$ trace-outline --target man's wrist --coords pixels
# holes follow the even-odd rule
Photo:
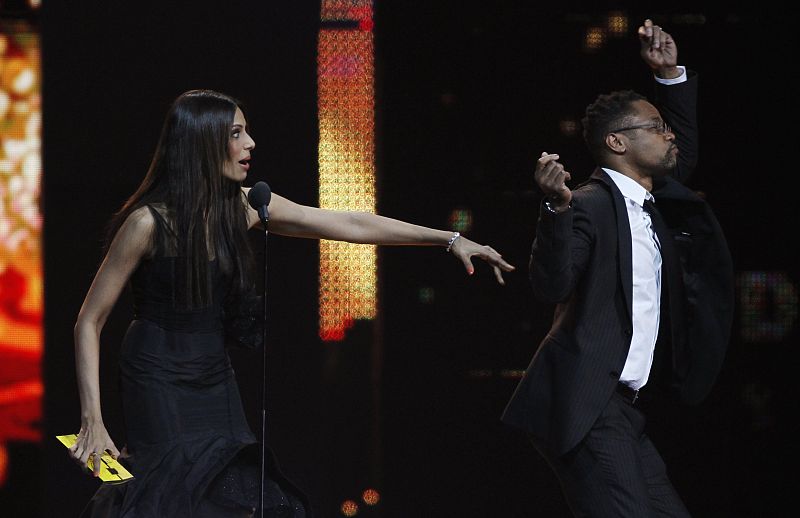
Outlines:
[[[652,70],[656,81],[662,84],[668,85],[680,83],[686,81],[688,77],[686,71],[686,67],[678,65],[679,66],[665,67]]]
[[[560,203],[557,201],[548,199],[545,199],[544,202],[545,209],[554,214],[562,213],[570,208],[570,203]]]
[[[656,76],[662,79],[674,79],[680,76],[682,72],[677,66],[669,66],[667,67],[662,67],[655,70]]]

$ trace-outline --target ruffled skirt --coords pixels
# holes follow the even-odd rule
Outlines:
[[[102,485],[84,510],[81,518],[154,518],[259,516],[262,498],[261,449],[246,421],[232,367],[225,349],[222,332],[182,332],[167,330],[149,321],[137,320],[129,326],[120,355],[120,379],[127,437],[126,456],[120,460],[135,477],[128,482]],[[304,493],[283,476],[271,450],[265,447],[265,474],[263,486],[264,516],[302,518],[311,516]]]

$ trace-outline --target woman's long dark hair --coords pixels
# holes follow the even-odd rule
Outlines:
[[[107,241],[108,246],[130,213],[148,204],[160,204],[166,208],[167,220],[174,233],[174,243],[170,246],[177,258],[181,279],[175,280],[186,289],[181,290],[179,305],[194,308],[205,306],[211,301],[210,260],[217,259],[224,270],[235,274],[234,289],[245,290],[250,277],[253,257],[247,234],[247,212],[240,184],[223,176],[223,169],[229,157],[228,144],[235,113],[240,103],[232,97],[210,90],[191,90],[180,95],[173,103],[166,116],[156,150],[146,176],[136,191],[112,218]]]

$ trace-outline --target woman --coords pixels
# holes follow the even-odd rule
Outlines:
[[[247,205],[248,188],[242,188],[255,142],[248,134],[245,118],[237,100],[210,90],[192,90],[178,97],[168,112],[152,163],[142,184],[112,220],[107,252],[84,301],[75,326],[76,365],[81,405],[81,428],[70,454],[81,466],[104,452],[122,458],[136,478],[125,484],[102,486],[85,511],[86,516],[252,516],[261,499],[260,458],[256,440],[246,422],[234,376],[226,351],[223,318],[226,301],[239,301],[252,289],[252,253],[248,246],[247,229],[261,225],[258,213]],[[296,204],[274,193],[269,204],[270,232],[289,236],[386,245],[445,245],[473,274],[473,255],[490,263],[499,283],[503,284],[502,272],[515,269],[494,250],[447,231],[436,230],[372,214],[325,210]],[[130,282],[134,297],[134,319],[125,335],[120,356],[120,377],[127,443],[121,455],[101,420],[99,388],[99,337],[104,324],[125,285]],[[263,505],[267,515],[308,516],[301,493],[282,476],[269,455]],[[95,462],[95,477],[101,462]]]

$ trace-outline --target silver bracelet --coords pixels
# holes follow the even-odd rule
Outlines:
[[[455,242],[459,237],[461,237],[460,233],[457,231],[455,231],[449,240],[447,245],[446,252],[450,252],[451,248]]]

